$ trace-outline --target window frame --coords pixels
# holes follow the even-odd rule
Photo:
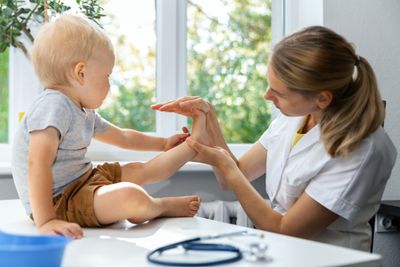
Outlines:
[[[187,2],[180,0],[155,0],[156,8],[156,34],[157,38],[156,49],[156,95],[158,103],[177,98],[186,94],[187,90],[186,49],[186,14]],[[0,144],[0,161],[11,162],[11,148],[18,121],[18,113],[27,109],[40,92],[42,87],[34,74],[34,70],[27,58],[19,51],[12,46],[9,51],[9,86],[10,90],[9,97],[9,144]],[[86,155],[94,161],[143,161],[155,157],[159,152],[132,151],[116,148],[93,140]],[[151,134],[168,137],[180,131],[181,127],[187,125],[187,119],[180,115],[162,112],[156,112],[156,132]],[[272,45],[280,40],[285,34],[285,0],[272,0]],[[228,144],[235,156],[240,157],[252,144]],[[277,113],[273,112],[272,117]]]

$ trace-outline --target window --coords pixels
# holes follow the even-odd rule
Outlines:
[[[219,119],[223,121],[221,128],[228,143],[254,143],[269,125],[271,117],[270,104],[264,100],[263,96],[267,87],[266,72],[271,40],[271,0],[215,0],[211,1],[197,0],[189,0],[187,9],[188,15],[187,45],[188,61],[188,94],[193,95],[199,95],[206,99],[214,105]]]
[[[8,143],[8,115],[9,117],[8,110],[8,90],[9,92],[8,85],[8,50],[4,51],[6,52],[0,53],[0,143]]]
[[[109,34],[113,42],[116,53],[116,62],[111,79],[111,89],[106,101],[98,112],[106,119],[123,128],[132,128],[140,131],[149,132],[156,132],[155,116],[155,112],[148,107],[156,101],[155,64],[156,35],[155,32],[155,1],[129,0],[121,0],[117,1],[107,0],[102,5],[107,16],[103,24],[105,29]]]
[[[200,95],[212,103],[216,108],[218,116],[223,123],[222,129],[229,143],[253,143],[265,130],[271,119],[270,104],[262,98],[267,86],[265,76],[271,41],[271,1],[260,0],[242,1],[230,1],[222,0],[212,1],[190,0],[184,5],[178,2],[176,10],[168,12],[164,7],[158,15],[158,19],[165,17],[177,17],[174,29],[159,28],[157,41],[163,48],[175,40],[167,40],[175,37],[177,41],[173,45],[176,52],[176,72],[186,74],[180,91],[175,96],[187,95]],[[156,4],[152,1],[126,1],[126,6],[109,0],[104,4],[109,20],[104,27],[113,37],[118,59],[114,72],[113,86],[112,91],[100,113],[109,120],[122,127],[133,128],[143,131],[165,134],[164,129],[156,129],[156,115],[148,107],[160,98],[156,96],[155,74],[156,50]],[[187,18],[186,23],[186,32],[179,33],[179,17],[182,10],[186,13],[183,19]],[[178,51],[180,34],[184,36],[187,50],[182,49]],[[174,131],[179,131],[179,118],[168,123],[175,124]],[[160,30],[171,31],[171,37],[166,37]],[[188,60],[180,66],[178,60],[183,58]],[[187,124],[186,119],[181,119],[181,124]],[[158,69],[163,72],[168,70],[162,67]],[[180,81],[176,78],[177,88]],[[129,10],[121,7],[130,6]]]
[[[271,2],[282,3],[275,0],[156,0],[149,1],[135,0],[102,0],[102,5],[108,15],[103,21],[103,26],[113,40],[117,56],[116,64],[111,79],[111,92],[99,112],[107,119],[121,127],[131,128],[163,136],[169,136],[180,131],[181,127],[190,123],[188,119],[179,115],[152,111],[149,106],[156,102],[163,102],[185,95],[200,95],[215,105],[225,135],[235,151],[239,147],[239,155],[244,148],[238,144],[254,143],[270,122],[271,106],[262,98],[266,88],[266,67],[271,44]],[[34,74],[32,67],[24,56],[12,47],[10,51],[10,91],[4,89],[3,83],[7,85],[7,55],[3,53],[0,58],[1,97],[0,142],[12,142],[12,135],[17,125],[17,114],[27,109],[35,97],[42,89]],[[156,153],[128,151],[93,142],[89,150],[89,157],[93,160],[145,160],[153,157]],[[8,144],[3,151],[11,151]],[[10,101],[7,108],[7,96],[8,92]]]

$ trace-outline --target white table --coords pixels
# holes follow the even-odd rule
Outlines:
[[[379,255],[367,253],[287,236],[213,221],[201,218],[196,217],[192,218],[176,218],[160,219],[141,225],[134,225],[124,221],[105,228],[96,229],[90,228],[84,229],[85,237],[80,240],[74,241],[69,244],[64,255],[63,267],[76,266],[90,267],[115,266],[121,267],[128,266],[159,266],[147,262],[146,255],[150,250],[160,246],[192,237],[223,233],[241,230],[247,230],[251,232],[264,234],[264,241],[268,246],[268,255],[273,259],[269,262],[251,263],[243,260],[228,265],[233,267],[256,266],[305,266],[309,267],[316,266],[382,266],[382,261]],[[0,230],[13,233],[28,234],[38,234],[37,229],[26,215],[19,200],[1,200],[0,205]],[[230,237],[232,238],[217,240],[236,244],[240,246],[249,242],[256,237]]]

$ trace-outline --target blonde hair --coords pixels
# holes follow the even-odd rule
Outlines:
[[[312,26],[293,34],[285,38],[275,46],[270,62],[270,65],[283,83],[291,90],[295,91],[307,97],[314,96],[320,92],[327,90],[332,92],[333,96],[331,104],[324,110],[320,124],[322,139],[327,152],[333,157],[347,155],[359,145],[361,141],[376,130],[382,123],[384,119],[384,109],[374,72],[367,60],[357,55],[352,45],[341,36],[329,29],[318,26]]]
[[[69,78],[69,74],[78,62],[85,62],[92,57],[92,54],[95,47],[104,47],[114,54],[112,43],[103,30],[93,22],[83,16],[63,14],[53,21],[42,26],[35,39],[32,49],[31,59],[36,73],[41,83],[46,87],[50,87],[60,85],[70,85]]]

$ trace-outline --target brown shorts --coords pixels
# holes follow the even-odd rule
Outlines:
[[[104,163],[88,171],[65,189],[63,193],[53,198],[53,203],[56,213],[58,219],[76,223],[83,227],[99,227],[101,226],[96,217],[94,211],[94,194],[97,189],[102,186],[120,182],[121,180],[121,168],[119,163]]]

